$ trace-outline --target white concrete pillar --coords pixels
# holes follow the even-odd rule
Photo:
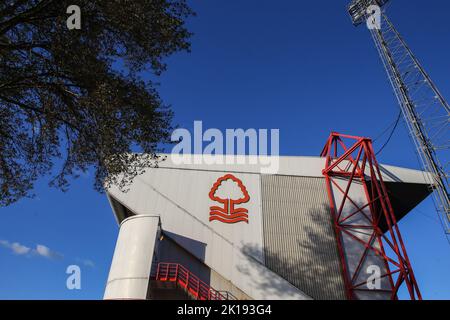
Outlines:
[[[104,295],[104,299],[146,299],[152,263],[155,247],[155,243],[158,237],[160,220],[159,216],[145,215],[137,215],[124,220],[121,224],[108,279]]]

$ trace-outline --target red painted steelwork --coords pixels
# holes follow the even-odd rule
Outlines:
[[[229,300],[230,295],[222,293],[212,288],[207,284],[202,281],[196,276],[183,266],[179,264],[173,263],[159,263],[155,280],[165,282],[173,282],[175,283],[187,291],[189,295],[190,295],[197,300]]]
[[[422,299],[400,232],[372,145],[371,139],[340,134],[332,132],[321,154],[322,157],[326,157],[326,163],[323,173],[325,177],[340,259],[344,278],[344,282],[348,299],[357,299],[356,292],[378,292],[391,293],[390,298],[394,300],[398,299],[398,290],[405,283],[411,300]],[[390,290],[382,289],[368,290],[367,283],[357,279],[370,251],[382,259],[385,266],[381,279],[389,278]],[[350,268],[346,248],[349,241],[353,241],[353,245],[362,247],[363,251],[355,268]],[[366,199],[365,204],[357,203],[350,196],[351,186],[363,187]],[[367,224],[351,224],[349,220],[357,218],[364,220]],[[385,232],[380,229],[380,220],[385,222],[387,228]],[[350,204],[354,211],[344,213],[344,208],[348,208]],[[366,233],[366,238],[359,237],[362,229]],[[350,141],[352,145],[345,144]]]

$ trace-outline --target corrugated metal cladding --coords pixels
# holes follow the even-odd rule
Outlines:
[[[321,178],[263,175],[261,181],[263,225],[265,261],[267,267],[271,269],[313,298],[322,300],[345,299],[345,293],[336,242],[333,229],[326,190],[325,180]]]

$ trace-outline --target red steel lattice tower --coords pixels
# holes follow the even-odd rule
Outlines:
[[[332,133],[323,150],[321,156],[327,158],[323,173],[325,177],[335,231],[336,235],[346,291],[347,299],[360,299],[362,294],[371,295],[394,300],[398,299],[398,291],[404,284],[412,300],[422,299],[402,238],[381,172],[380,167],[376,159],[371,139]],[[383,286],[379,288],[368,288],[366,271],[368,266],[374,263],[381,267],[382,271],[379,277],[383,282]]]

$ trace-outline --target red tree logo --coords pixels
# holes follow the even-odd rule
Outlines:
[[[235,205],[246,203],[251,199],[246,188],[243,184],[242,181],[231,174],[227,174],[216,181],[209,194],[210,199],[217,202],[222,203],[223,207],[214,206],[210,207],[210,221],[218,221],[229,224],[232,224],[240,222],[244,222],[248,223],[248,210],[244,208],[235,208]]]

